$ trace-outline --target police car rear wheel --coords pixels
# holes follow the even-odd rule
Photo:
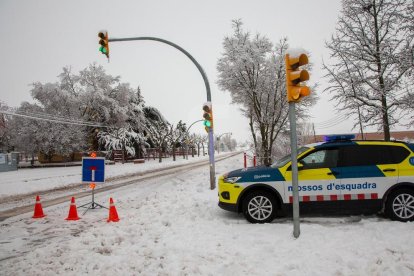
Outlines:
[[[254,223],[265,223],[270,222],[274,219],[276,212],[276,201],[273,195],[265,191],[256,191],[247,195],[243,202],[243,213],[245,217],[249,222]]]
[[[407,189],[402,189],[394,192],[390,195],[386,208],[391,219],[405,222],[414,220],[414,191]]]

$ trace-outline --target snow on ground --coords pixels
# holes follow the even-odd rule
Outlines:
[[[414,223],[400,223],[377,217],[358,217],[301,218],[301,235],[297,240],[292,237],[293,224],[290,218],[278,219],[269,224],[250,224],[240,215],[221,210],[217,205],[217,190],[210,191],[208,166],[187,172],[141,182],[136,185],[97,195],[97,201],[107,201],[109,196],[113,196],[121,221],[116,223],[105,222],[107,210],[90,210],[77,221],[65,221],[70,203],[45,208],[47,218],[35,220],[30,218],[30,213],[2,221],[0,231],[0,270],[2,275],[210,275],[414,275]],[[240,155],[216,164],[216,170],[218,174],[240,167]]]
[[[20,194],[26,194],[72,185],[77,185],[81,183],[81,166],[74,166],[72,167],[33,168],[20,169],[17,171],[4,172],[0,173],[0,198]],[[113,165],[105,165],[105,179],[122,176],[134,173],[138,173],[156,169],[169,167],[175,165],[190,163],[195,161],[208,160],[208,156],[192,157],[190,155],[188,160],[184,160],[181,156],[177,156],[177,160],[172,162],[172,158],[164,159],[162,163],[160,163],[156,160],[151,159],[142,164],[124,163],[126,164],[117,163]]]

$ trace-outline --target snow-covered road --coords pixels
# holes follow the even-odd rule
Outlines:
[[[241,215],[227,212],[217,207],[217,190],[211,191],[209,187],[209,172],[207,166],[187,172],[145,181],[135,186],[130,186],[99,195],[97,201],[106,201],[112,196],[121,219],[119,223],[106,223],[107,210],[91,210],[78,221],[65,221],[70,203],[45,208],[47,218],[34,220],[27,214],[5,220],[0,225],[0,275],[140,275],[358,275],[414,275],[414,223],[399,223],[376,217],[303,218],[301,222],[301,237],[295,240],[292,236],[293,225],[291,219],[279,219],[270,224],[258,225],[248,224]],[[240,167],[240,155],[218,163],[216,169],[218,174]]]

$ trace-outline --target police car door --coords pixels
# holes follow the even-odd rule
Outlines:
[[[335,188],[342,193],[341,199],[344,209],[350,211],[354,210],[357,213],[368,213],[381,208],[381,200],[384,194],[390,187],[398,182],[398,165],[393,163],[393,159],[390,146],[380,145],[368,142],[362,142],[364,143],[351,145],[341,148],[339,161],[338,165],[340,169],[340,175],[338,176],[341,180],[341,185]]]
[[[340,184],[340,179],[336,178],[337,172],[336,170],[338,157],[339,148],[331,147],[327,147],[317,149],[302,157],[298,161],[299,196],[300,206],[300,211],[303,213],[308,213],[318,211],[322,211],[326,213],[331,211],[335,211],[340,208],[337,203],[337,193],[333,191],[330,187]],[[289,196],[289,203],[293,202],[292,193],[292,186],[291,181],[286,183],[288,183],[287,191]],[[291,170],[288,170],[286,174],[286,179],[291,180]]]

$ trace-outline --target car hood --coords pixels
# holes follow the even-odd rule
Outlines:
[[[252,167],[240,169],[232,171],[227,174],[226,178],[235,177],[242,177],[237,181],[238,183],[243,182],[261,182],[278,181],[282,181],[285,179],[284,178],[280,172],[279,169],[270,167],[262,166],[258,167]]]

